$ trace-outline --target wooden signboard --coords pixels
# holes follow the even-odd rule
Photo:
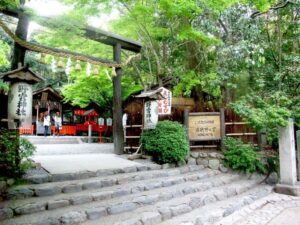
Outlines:
[[[188,123],[188,129],[189,137],[190,141],[200,141],[217,140],[221,140],[222,138],[221,123],[221,114],[218,112],[208,112],[204,113],[191,113],[189,114]]]

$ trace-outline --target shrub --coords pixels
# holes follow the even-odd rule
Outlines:
[[[251,173],[256,172],[265,173],[266,171],[266,165],[260,160],[259,156],[255,150],[254,146],[247,144],[242,143],[242,141],[238,139],[231,138],[227,138],[224,140],[224,144],[226,149],[224,152],[224,165],[229,167],[237,171],[242,171],[246,173]]]
[[[21,177],[22,174],[27,170],[30,165],[28,158],[33,154],[35,150],[35,146],[26,139],[18,137],[18,131],[14,130],[8,130],[2,129],[0,132],[0,177],[15,178]]]
[[[141,138],[141,143],[145,152],[153,157],[154,161],[161,163],[175,163],[180,161],[185,160],[189,150],[189,147],[187,139],[186,132],[183,126],[177,122],[169,121],[162,121],[157,124],[156,129],[146,130],[144,131]]]

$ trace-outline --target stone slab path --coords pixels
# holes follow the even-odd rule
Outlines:
[[[53,174],[72,173],[83,171],[96,171],[100,169],[104,169],[123,168],[127,167],[141,165],[138,163],[124,159],[113,154],[99,154],[91,153],[89,154],[67,154],[61,155],[63,154],[53,155],[39,155],[32,157],[34,161],[41,164],[44,169]]]

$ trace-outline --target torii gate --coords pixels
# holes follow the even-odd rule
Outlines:
[[[51,50],[52,52],[59,53],[69,54],[75,56],[80,56],[87,59],[92,61],[106,64],[110,64],[121,65],[121,53],[122,49],[124,49],[137,53],[141,51],[142,46],[139,42],[133,41],[117,35],[94,28],[87,26],[83,28],[85,37],[87,38],[113,47],[113,57],[114,61],[103,59],[98,58],[74,52],[64,50],[52,48],[45,46],[34,44],[36,46]],[[114,121],[113,126],[114,153],[118,154],[122,154],[124,149],[124,140],[122,124],[122,110],[121,87],[121,80],[122,70],[121,66],[116,66],[116,75],[113,79],[113,117]],[[25,13],[22,9],[13,10],[9,9],[2,9],[0,12],[6,15],[14,17],[19,19],[15,35],[22,40],[25,41],[27,40],[27,33],[30,16]],[[24,62],[26,50],[32,51],[32,49],[22,46],[15,42],[12,65],[12,69],[16,69],[18,67],[18,63],[22,63],[24,66]]]

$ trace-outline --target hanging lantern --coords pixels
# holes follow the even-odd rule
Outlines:
[[[93,70],[93,75],[98,75],[99,73],[99,66],[95,66]]]
[[[112,77],[116,77],[117,76],[116,69],[115,67],[112,67]]]
[[[88,63],[86,68],[86,72],[87,76],[90,76],[91,74],[91,65],[92,64]]]
[[[39,63],[44,64],[45,64],[45,56],[46,56],[43,52],[40,57]]]
[[[59,68],[64,68],[65,65],[64,64],[62,57],[61,58],[60,56],[59,61],[57,65]]]
[[[76,61],[75,70],[80,71],[81,69],[80,60],[78,60]]]

